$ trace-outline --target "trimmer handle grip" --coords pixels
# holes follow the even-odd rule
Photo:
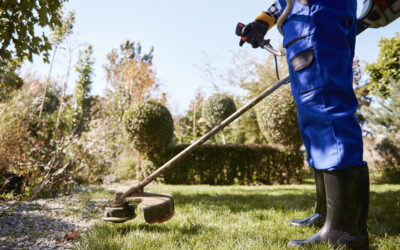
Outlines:
[[[239,45],[242,46],[243,46],[247,39],[247,37],[245,36],[243,36],[244,28],[247,26],[244,24],[239,22],[236,27],[236,32],[235,32],[237,36],[241,37],[241,39]],[[259,46],[262,47],[263,47],[268,44],[269,44],[270,40],[269,39],[267,40],[261,39],[263,40],[257,41]]]
[[[259,41],[258,40],[258,45],[262,48],[267,50],[274,55],[279,56],[285,56],[285,51],[283,50],[279,51],[274,49],[270,43],[270,39],[265,40],[263,39]],[[243,32],[246,25],[242,23],[239,22],[236,27],[236,32],[235,32],[237,36],[241,37],[241,39],[239,45],[242,46],[243,46],[247,39],[247,37],[245,36],[243,36]]]

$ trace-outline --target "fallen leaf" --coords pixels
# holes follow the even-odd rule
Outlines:
[[[64,239],[68,241],[70,241],[78,239],[80,237],[80,233],[79,232],[75,230],[75,231],[68,233],[64,236]]]

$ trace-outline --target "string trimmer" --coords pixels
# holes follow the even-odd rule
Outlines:
[[[121,223],[127,221],[136,217],[134,206],[129,203],[138,203],[137,209],[143,213],[145,221],[151,224],[164,222],[170,219],[174,214],[174,200],[172,196],[168,194],[155,194],[143,192],[143,189],[156,178],[170,168],[177,162],[200,146],[211,137],[224,128],[283,85],[289,83],[289,76],[285,76],[284,78],[262,93],[203,136],[198,140],[174,157],[138,184],[128,190],[124,193],[117,193],[110,207],[105,208],[104,220],[116,223]],[[376,28],[385,26],[395,20],[400,16],[400,0],[365,0],[363,11],[358,21],[358,28],[357,33],[359,34],[369,27]],[[276,56],[281,56],[285,55],[284,51],[280,51],[276,50],[270,45],[269,40],[260,41],[260,46]],[[293,0],[287,0],[287,7],[277,24],[279,30],[285,19],[290,14],[293,4]],[[241,36],[244,25],[239,23],[237,27],[237,34]],[[242,37],[244,41],[247,39]]]

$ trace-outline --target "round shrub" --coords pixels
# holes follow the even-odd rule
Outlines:
[[[289,88],[284,87],[279,89],[272,95],[264,99],[256,108],[257,121],[260,129],[268,142],[281,145],[291,149],[298,150],[302,144],[302,140],[298,126],[297,107]]]
[[[205,101],[203,105],[202,114],[203,119],[205,119],[208,126],[210,127],[214,127],[220,123],[236,111],[236,106],[232,98],[222,94],[214,94]]]
[[[124,116],[124,122],[125,128],[128,133],[130,138],[133,142],[135,149],[142,153],[151,153],[159,150],[162,151],[166,149],[172,141],[174,128],[172,117],[168,109],[161,104],[149,101],[149,102],[140,103],[126,112]]]

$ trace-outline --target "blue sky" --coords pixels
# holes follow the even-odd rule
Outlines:
[[[95,82],[92,92],[96,94],[101,94],[106,86],[103,67],[107,53],[112,49],[118,47],[126,39],[140,41],[145,51],[154,46],[154,65],[163,90],[168,93],[169,104],[175,112],[185,110],[197,91],[202,88],[205,93],[208,85],[195,65],[201,66],[205,58],[204,52],[212,59],[214,65],[218,71],[222,71],[230,66],[233,53],[239,50],[238,39],[234,34],[235,26],[239,21],[246,23],[252,20],[263,10],[273,3],[273,0],[255,0],[249,1],[227,0],[201,0],[195,1],[173,0],[149,0],[145,1],[133,0],[69,0],[66,6],[66,10],[72,10],[76,11],[75,40],[79,41],[75,47],[79,48],[83,44],[92,44],[94,48],[96,61],[95,70]],[[388,26],[377,30],[370,29],[359,36],[357,42],[356,55],[359,59],[371,62],[376,59],[379,51],[378,42],[381,37],[393,37],[400,29],[400,19]],[[66,68],[66,55],[61,53],[57,57],[53,73],[54,78],[65,74]],[[33,65],[26,65],[24,69],[34,69],[41,75],[47,75],[49,66],[42,64],[40,60],[36,59]],[[273,40],[273,44],[278,45],[283,40],[275,28],[266,35]],[[267,57],[267,52],[260,50],[253,50],[248,45],[244,47],[251,55],[258,58]],[[74,79],[74,74],[68,83],[72,88]]]

